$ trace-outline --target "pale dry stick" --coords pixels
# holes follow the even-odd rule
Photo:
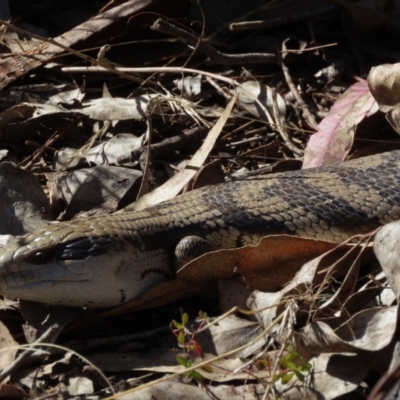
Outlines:
[[[209,84],[214,87],[219,94],[227,99],[229,98],[228,92],[227,94],[212,78],[211,78],[207,76],[206,75],[206,79]]]
[[[58,345],[53,343],[43,343],[45,342],[40,343],[36,342],[31,344],[23,345],[18,346],[18,348],[26,349],[27,352],[32,352],[34,349],[34,347],[43,346],[50,347],[68,352],[73,354],[81,359],[97,371],[99,374],[105,381],[109,387],[112,393],[115,394],[115,391],[111,383],[107,378],[103,372],[90,361],[89,360],[78,353],[63,346]],[[0,352],[0,353],[8,350],[3,348]],[[36,399],[38,400],[42,399],[40,397]],[[47,396],[42,397],[46,398]]]
[[[278,330],[277,334],[279,334],[279,330],[283,331],[283,327],[288,326],[288,332],[283,342],[285,344],[287,343],[290,337],[293,339],[294,333],[293,327],[295,323],[296,318],[295,313],[299,310],[297,305],[292,299],[286,306],[284,313],[284,317],[282,322]],[[277,369],[279,365],[286,347],[282,345],[277,355],[275,364],[271,373],[271,376],[274,377]],[[265,400],[269,392],[272,387],[272,382],[268,383],[268,384],[263,396],[262,400]]]
[[[248,128],[250,125],[254,123],[254,121],[252,120],[250,120],[241,125],[228,133],[220,138],[222,139],[220,140],[224,140],[231,136],[233,136]]]
[[[31,155],[27,157],[19,163],[18,162],[17,166],[28,170],[38,158],[42,156],[45,151],[50,149],[52,145],[58,141],[62,136],[65,132],[63,129],[63,132],[55,131],[49,138],[44,145],[41,146],[36,150]],[[23,164],[28,163],[25,165]]]
[[[302,53],[305,52],[318,50],[327,48],[332,47],[334,47],[338,45],[339,44],[335,42],[335,43],[326,44],[324,45],[320,45],[312,47],[308,47],[301,50]],[[291,49],[286,49],[281,51],[281,54],[290,53],[299,53],[299,50]]]
[[[99,61],[95,58],[90,57],[70,47],[64,45],[52,39],[48,38],[29,32],[10,23],[1,19],[0,20],[0,24],[1,24],[14,31],[33,38],[43,42],[48,43],[61,48],[67,52],[73,54],[78,57],[86,61],[95,65],[100,66],[106,70],[117,74],[124,78],[141,84],[143,81],[142,79],[126,74],[122,71],[118,71],[118,69],[105,62]],[[43,63],[47,62],[49,60],[43,60]],[[23,57],[23,54],[20,56]]]
[[[352,237],[349,238],[343,242],[338,245],[338,246],[327,252],[324,254],[326,255],[348,244],[352,244],[354,246],[348,251],[350,252],[354,250],[366,239],[366,243],[365,248],[369,244],[372,238],[381,228],[381,226],[373,231],[367,234],[356,235]],[[327,272],[331,272],[333,268],[337,262],[341,261],[341,259],[336,262],[332,266],[318,272],[318,274],[321,274]],[[353,244],[348,242],[358,239],[358,242]],[[343,257],[347,254],[349,253],[346,253]]]
[[[26,347],[27,349],[18,356],[11,365],[10,365],[5,369],[0,372],[0,384],[5,380],[5,378],[13,373],[31,356],[33,349],[32,347],[40,345],[43,346],[45,341],[58,336],[63,328],[58,325],[59,324],[54,324],[47,329],[37,340],[36,342],[25,346],[20,346],[17,348],[22,348]],[[9,349],[3,349],[0,351],[5,351]]]
[[[148,180],[149,176],[150,156],[150,152],[152,143],[153,135],[153,122],[151,112],[147,106],[146,113],[146,118],[147,130],[144,136],[147,140],[147,147],[145,150],[145,155],[143,152],[139,159],[143,175],[140,187],[137,198],[140,198],[149,192],[149,182]],[[149,100],[149,105],[153,105],[153,99]]]
[[[220,52],[204,41],[203,41],[196,36],[189,32],[160,18],[154,22],[154,23],[150,28],[153,30],[174,36],[189,44],[208,56],[211,61],[223,65],[242,65],[248,63],[256,63],[260,64],[271,63],[276,64],[276,58],[275,54],[267,53],[256,53],[234,54],[228,54]]]
[[[203,139],[206,135],[208,131],[206,127],[195,127],[174,136],[167,138],[161,142],[152,144],[150,147],[152,158],[156,158],[164,154],[168,154],[181,149],[189,143],[192,142],[197,142]],[[136,161],[140,155],[142,150],[141,149],[137,149],[132,151],[130,157],[122,157],[118,158],[118,163],[121,164],[129,162]],[[180,170],[177,167],[176,170]]]
[[[104,123],[102,127],[94,133],[90,139],[84,145],[68,158],[67,163],[63,168],[64,170],[73,162],[76,157],[81,157],[86,158],[86,156],[85,152],[89,150],[94,144],[97,140],[101,139],[102,136],[107,132],[111,125],[111,121],[104,121]]]
[[[255,141],[263,139],[263,137],[260,133],[259,135],[259,129],[256,129],[252,136],[235,142],[231,142],[230,141],[229,146],[240,146],[244,144],[255,142]],[[252,150],[254,150],[253,148]]]
[[[53,146],[71,127],[74,120],[74,118],[71,122],[59,131],[58,130],[51,135],[47,140],[45,144],[35,151],[34,153],[23,160],[18,164],[16,165],[22,167],[26,162],[27,164],[22,168],[29,169],[38,158],[42,156],[42,155],[45,151]]]
[[[301,14],[273,18],[265,20],[253,21],[247,21],[232,23],[229,25],[229,29],[233,31],[249,30],[270,29],[299,22],[299,21],[310,20],[322,17],[330,16],[335,10],[332,4],[328,6],[324,6],[318,9],[314,9],[309,12],[299,13]]]
[[[272,87],[271,91],[271,95],[272,99],[274,116],[276,121],[276,128],[280,134],[286,145],[295,155],[299,156],[303,156],[304,152],[300,149],[299,149],[293,144],[288,135],[284,127],[280,118],[278,109],[276,89]]]
[[[257,97],[241,84],[234,80],[220,75],[201,70],[179,67],[140,67],[138,68],[117,68],[117,70],[127,73],[133,73],[137,72],[142,73],[172,73],[179,74],[184,73],[199,74],[203,76],[207,76],[236,87],[240,87],[244,91],[249,94],[265,113],[271,126],[276,126],[270,114],[265,106]],[[106,70],[101,67],[62,67],[60,71],[67,73],[102,73]]]
[[[188,163],[185,169],[176,174],[166,183],[158,187],[151,192],[139,199],[133,204],[123,210],[140,210],[146,208],[151,204],[152,205],[157,204],[165,200],[168,200],[178,194],[189,181],[193,178],[197,171],[205,161],[214,146],[217,139],[231,113],[233,107],[238,97],[237,92],[232,98],[225,109],[221,116],[208,133],[206,138],[201,146],[192,157]]]
[[[328,284],[331,277],[333,275],[335,266],[346,259],[353,252],[358,250],[359,245],[362,243],[365,238],[367,238],[367,243],[359,252],[356,256],[350,268],[359,260],[363,252],[365,251],[370,240],[379,228],[368,235],[357,235],[353,237],[348,239],[333,249],[327,252],[322,256],[327,256],[343,246],[348,244],[352,239],[353,241],[356,237],[360,240],[352,246],[346,253],[337,260],[329,267],[315,273],[318,275],[325,273],[326,274],[322,282],[318,285],[318,289],[315,294],[312,298],[313,302],[309,305],[311,310],[314,308],[315,300],[313,299],[318,299],[324,289]],[[310,314],[307,323],[309,323],[311,317]]]
[[[201,26],[202,28],[200,33],[198,37],[198,40],[195,46],[193,46],[193,51],[192,49],[191,53],[184,63],[183,67],[186,67],[189,63],[195,54],[202,41],[205,36],[205,20],[206,20],[203,8],[200,2],[200,0],[197,0],[197,6],[200,12],[202,20]],[[184,77],[182,75],[182,81]],[[182,87],[182,92],[183,90],[183,85]]]
[[[225,313],[214,319],[206,325],[197,331],[197,333],[200,333],[208,329],[212,326],[217,324],[228,316],[238,312],[244,315],[254,315],[259,313],[262,311],[275,307],[277,308],[282,305],[286,305],[288,302],[288,300],[282,300],[282,301],[254,310],[246,310],[241,308],[237,306],[233,307],[229,310],[225,312]]]
[[[272,346],[275,341],[276,340],[272,337],[271,337],[265,347],[258,353],[254,355],[247,361],[239,367],[232,372],[232,376],[251,365],[253,365],[255,361],[260,359],[263,355],[267,353]]]
[[[165,382],[187,373],[195,370],[204,366],[208,366],[211,363],[227,357],[236,353],[255,343],[260,339],[277,324],[284,318],[285,310],[266,328],[255,338],[249,342],[230,351],[220,355],[204,361],[191,367],[187,368],[181,372],[178,372],[153,381],[126,391],[114,395],[105,399],[106,400],[112,400],[122,396],[136,392],[145,388],[153,386],[159,383]]]
[[[310,111],[307,104],[304,102],[292,80],[291,76],[287,67],[284,63],[282,58],[280,55],[278,62],[281,68],[285,78],[286,82],[294,97],[302,109],[304,118],[305,118],[310,126],[316,130],[318,130],[318,125],[316,122],[314,117]],[[286,51],[286,47],[284,47],[282,51]],[[285,41],[283,45],[285,46]]]

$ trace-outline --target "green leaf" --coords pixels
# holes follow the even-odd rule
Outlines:
[[[174,320],[172,320],[172,323],[176,329],[181,329],[182,327],[182,325],[176,321]]]
[[[256,366],[258,370],[262,370],[267,368],[269,367],[269,363],[268,360],[264,359],[261,359],[257,360]]]
[[[312,368],[312,364],[310,363],[305,363],[301,366],[300,370],[302,371],[306,371],[309,372]]]
[[[291,360],[301,360],[302,358],[300,354],[294,351],[291,351],[290,354],[291,358],[290,356]]]
[[[206,364],[202,366],[201,369],[205,371],[210,373],[214,372],[214,370],[210,364]]]
[[[192,372],[189,372],[182,375],[182,382],[185,383],[190,383],[193,378],[192,374],[190,373]]]
[[[277,374],[273,376],[273,382],[277,382],[278,380],[282,378],[282,374]]]
[[[185,342],[185,334],[183,330],[180,330],[178,335],[177,340],[179,345],[183,345]]]
[[[191,360],[186,358],[179,355],[178,356],[177,354],[176,359],[178,363],[178,364],[184,366],[186,368],[188,368],[192,366],[192,362]]]
[[[282,359],[280,362],[282,366],[286,367],[288,369],[292,370],[296,370],[298,369],[297,365],[287,359]]]
[[[185,326],[187,325],[189,318],[188,314],[187,313],[183,313],[182,318],[182,325]]]
[[[290,382],[290,380],[294,377],[294,373],[289,373],[282,376],[282,384],[286,384]]]
[[[293,371],[296,376],[298,379],[299,380],[302,382],[304,382],[305,378],[305,376],[300,372],[296,370]]]
[[[196,380],[203,381],[204,381],[205,378],[198,372],[195,370],[193,371],[191,371],[191,373],[192,377],[196,379]]]

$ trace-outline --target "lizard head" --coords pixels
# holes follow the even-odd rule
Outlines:
[[[10,297],[46,303],[70,306],[103,308],[117,306],[136,298],[169,275],[170,261],[168,256],[162,249],[151,252],[145,252],[132,239],[104,233],[85,227],[85,223],[75,222],[52,223],[43,228],[19,237],[9,236],[0,249],[0,294]]]

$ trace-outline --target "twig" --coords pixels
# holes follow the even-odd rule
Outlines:
[[[212,62],[224,65],[234,65],[255,64],[276,63],[277,60],[275,54],[265,53],[228,54],[220,52],[191,33],[167,22],[160,18],[153,23],[151,29],[174,36],[196,48],[201,52],[207,55]]]
[[[142,73],[173,73],[180,74],[183,72],[207,76],[226,83],[233,86],[239,87],[249,95],[260,107],[267,117],[269,123],[273,126],[276,125],[264,104],[252,93],[241,84],[233,79],[205,71],[190,68],[176,67],[143,67],[141,68],[116,68],[116,70],[131,73],[139,72]],[[65,67],[61,68],[61,71],[67,73],[101,73],[105,72],[105,69],[101,67]]]
[[[0,24],[1,24],[14,31],[33,38],[46,43],[51,44],[64,50],[69,53],[74,55],[86,61],[95,65],[100,66],[109,71],[109,72],[113,72],[128,80],[130,80],[142,84],[143,80],[133,76],[125,74],[124,72],[117,69],[113,66],[108,63],[100,61],[94,58],[88,56],[79,51],[76,50],[50,38],[46,38],[42,36],[29,32],[10,23],[1,19],[0,20]],[[49,60],[43,59],[42,62],[45,62]],[[37,51],[40,52],[40,47],[38,47]],[[21,55],[22,59],[24,56],[22,53]],[[155,82],[149,82],[153,84]]]
[[[53,324],[55,325],[50,326],[36,342],[32,344],[32,349],[25,350],[19,355],[9,367],[0,372],[0,382],[3,382],[7,376],[11,375],[14,372],[32,355],[32,350],[34,346],[40,343],[46,342],[59,335],[62,329],[58,324]]]
[[[296,100],[302,109],[303,115],[305,119],[310,126],[316,130],[318,130],[318,126],[313,115],[310,111],[307,104],[304,101],[300,95],[292,80],[288,69],[284,63],[282,57],[279,57],[278,62],[281,68],[288,86]],[[283,51],[287,50],[284,47]]]
[[[336,11],[332,5],[329,5],[324,7],[318,8],[311,11],[291,16],[273,18],[265,20],[253,21],[247,21],[232,23],[229,25],[229,29],[233,31],[250,30],[266,29],[270,29],[299,22],[300,21],[308,21],[319,18],[324,17],[330,16]]]
[[[168,154],[172,152],[180,149],[186,146],[190,142],[199,140],[204,138],[208,131],[208,129],[204,127],[196,127],[194,128],[182,133],[166,139],[161,142],[155,144],[151,144],[150,149],[153,159],[163,154]],[[140,148],[131,152],[131,157],[118,159],[118,162],[121,164],[136,160],[140,155],[142,151]]]
[[[303,155],[303,151],[297,148],[291,141],[284,127],[284,125],[281,120],[279,114],[277,102],[276,90],[274,87],[272,90],[272,99],[274,115],[276,122],[276,128],[280,134],[284,141],[287,147],[296,155],[302,157]]]
[[[16,165],[18,166],[22,166],[26,163],[27,163],[24,167],[25,169],[29,169],[38,158],[42,156],[42,154],[56,143],[72,126],[73,121],[72,121],[67,125],[65,126],[59,131],[54,132],[47,140],[45,144],[38,149],[31,155],[26,158],[18,164]]]
[[[185,369],[181,372],[174,373],[155,380],[151,382],[145,384],[126,391],[121,393],[119,393],[105,399],[106,400],[110,400],[133,393],[148,387],[156,385],[156,384],[172,380],[177,377],[182,375],[183,373],[187,373],[208,365],[221,359],[226,358],[246,348],[256,342],[262,338],[276,325],[283,319],[285,315],[285,311],[275,318],[273,322],[266,328],[256,337],[249,342],[243,345],[224,353],[207,360],[201,362]],[[208,326],[204,328],[205,330]]]

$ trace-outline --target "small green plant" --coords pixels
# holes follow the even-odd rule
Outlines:
[[[184,381],[186,382],[190,382],[193,378],[197,381],[204,381],[205,378],[196,370],[191,370],[193,371],[186,372],[184,375]],[[186,368],[190,368],[193,364],[193,360],[183,356],[177,355],[176,359],[178,363]]]
[[[188,329],[187,325],[189,320],[189,315],[183,312],[181,322],[174,320],[171,322],[173,327],[172,331],[177,339],[178,345],[179,347],[183,348],[185,355],[177,355],[177,363],[187,368],[191,367],[196,359],[203,359],[203,350],[201,345],[195,338],[198,331],[207,323],[209,318],[206,313],[199,312],[199,316],[196,321],[201,323],[196,329],[196,331],[192,332]],[[185,374],[185,381],[189,381],[193,379],[200,381],[204,380],[204,378],[198,371],[194,370]],[[212,372],[212,367],[208,365],[202,367],[202,369]]]
[[[300,364],[299,361],[303,358],[297,352],[293,351],[289,351],[285,356],[280,359],[280,365],[282,369],[280,373],[274,375],[273,380],[275,382],[281,380],[282,384],[286,384],[290,382],[295,375],[301,382],[304,382],[306,376],[310,371],[313,366],[309,363],[304,363]]]

